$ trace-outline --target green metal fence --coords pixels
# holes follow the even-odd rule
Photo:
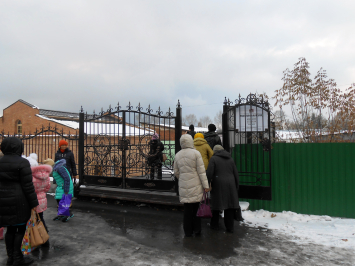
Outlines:
[[[263,209],[276,212],[289,211],[306,214],[325,215],[351,218],[355,218],[355,143],[274,143],[272,153],[272,201],[241,199],[240,200],[249,202],[251,210]],[[236,158],[236,152],[232,154],[237,165],[241,158]],[[241,179],[241,184],[247,180]]]

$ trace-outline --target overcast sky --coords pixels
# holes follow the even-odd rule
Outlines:
[[[298,0],[266,1],[196,1],[148,0],[140,1],[130,0],[72,1],[0,0],[0,111],[20,98],[41,108],[77,112],[81,106],[90,113],[94,110],[107,109],[110,104],[125,107],[130,100],[134,107],[140,102],[145,108],[150,104],[155,111],[159,105],[165,112],[170,107],[174,109],[179,98],[183,108],[183,116],[194,112],[197,117],[209,115],[212,119],[221,108],[225,96],[235,100],[240,93],[243,98],[251,92],[266,93],[271,97],[282,85],[282,72],[287,68],[293,68],[299,57],[305,57],[310,64],[312,76],[322,67],[327,70],[328,76],[335,79],[341,89],[348,87],[355,81],[355,1]]]

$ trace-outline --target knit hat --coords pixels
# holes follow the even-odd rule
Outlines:
[[[43,164],[49,165],[52,166],[54,165],[54,161],[50,158],[49,158],[45,160],[44,160]]]
[[[37,161],[38,157],[37,154],[33,153],[31,153],[28,158],[27,156],[26,158],[29,162],[31,166],[31,167],[38,166],[38,162]]]
[[[63,145],[68,145],[68,142],[64,140],[60,140],[59,143],[59,148]]]
[[[196,133],[194,137],[194,139],[199,138],[200,138],[204,139],[204,135],[201,133]]]
[[[152,140],[158,140],[159,139],[159,135],[156,133],[152,136]]]
[[[224,148],[220,145],[215,145],[213,149],[213,152],[216,153],[217,151],[224,150]]]
[[[213,124],[209,124],[208,127],[209,132],[212,132],[210,131],[215,132],[216,130],[216,126]]]

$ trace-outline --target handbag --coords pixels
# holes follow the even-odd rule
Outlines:
[[[211,208],[210,208],[209,204],[209,200],[207,196],[207,192],[204,192],[202,201],[201,201],[196,215],[197,217],[206,218],[211,218],[212,216]]]
[[[30,242],[32,247],[37,247],[47,242],[49,238],[49,236],[45,227],[37,212],[32,210],[31,216],[34,216],[33,221],[34,221],[34,225],[30,228]]]

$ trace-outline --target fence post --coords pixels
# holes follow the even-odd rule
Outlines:
[[[79,188],[82,183],[83,185],[84,177],[84,135],[84,114],[82,106],[79,115],[79,163],[79,186]]]
[[[126,189],[126,152],[125,148],[126,134],[126,112],[124,111],[122,111],[122,132],[121,145],[120,145],[122,148],[122,188]]]
[[[227,100],[225,96],[225,99],[223,107],[222,122],[222,130],[223,142],[223,146],[226,151],[230,152],[229,138],[228,125],[228,115],[229,108],[230,108]]]

